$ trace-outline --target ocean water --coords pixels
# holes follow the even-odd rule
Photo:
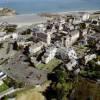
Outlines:
[[[70,11],[85,10],[99,10],[100,8],[100,0],[0,0],[0,7],[6,7],[10,8],[15,9],[17,13],[25,14],[32,13],[48,12],[59,12]]]

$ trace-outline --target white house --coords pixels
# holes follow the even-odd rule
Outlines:
[[[35,44],[30,46],[29,49],[30,54],[33,54],[41,50],[44,45],[43,42],[39,42]]]
[[[16,40],[18,39],[18,33],[13,33],[12,36],[13,39]]]
[[[68,47],[72,46],[72,44],[76,42],[80,35],[78,30],[75,30],[65,36],[63,37],[62,38],[62,42],[64,46],[70,48]]]
[[[75,66],[77,65],[77,61],[74,59],[70,60],[66,65],[65,63],[66,68],[70,71],[72,71]]]
[[[6,36],[6,32],[0,32],[0,41],[3,41],[4,39],[5,34]]]
[[[77,55],[74,49],[72,48],[67,48],[64,47],[60,48],[57,50],[56,57],[64,61],[68,61],[72,59],[78,59]]]
[[[77,55],[74,49],[72,48],[68,48],[67,51],[69,59],[78,59]]]
[[[17,46],[22,47],[20,46],[24,47],[28,45],[30,45],[34,43],[30,41],[29,42],[21,41],[16,43],[19,45]]]
[[[65,24],[65,19],[63,18],[61,18],[60,21],[61,24]]]
[[[44,24],[38,24],[37,27],[39,30],[39,31],[43,32],[47,29],[46,28]]]
[[[96,57],[96,54],[88,54],[90,55],[86,55],[84,58],[85,60],[85,64],[86,64],[93,59],[97,58]]]
[[[55,47],[49,47],[51,48],[47,48],[45,53],[43,57],[42,56],[42,61],[45,63],[47,63],[55,57],[57,50],[57,48]]]
[[[4,40],[11,38],[11,34],[7,34],[9,35],[6,35],[2,37],[0,37],[0,43],[2,41],[6,41]]]
[[[82,35],[85,36],[86,36],[88,31],[89,30],[85,29],[81,32],[83,32]]]
[[[2,36],[6,35],[6,32],[0,32],[0,37],[4,37]]]
[[[90,18],[90,14],[88,12],[86,15],[85,13],[82,17],[82,21],[86,21]]]
[[[81,18],[76,18],[78,19],[74,19],[73,24],[78,24],[82,22]]]
[[[60,31],[63,30],[63,27],[61,23],[59,25],[59,29]]]

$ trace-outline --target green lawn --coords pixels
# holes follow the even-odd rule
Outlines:
[[[9,88],[5,83],[1,85],[0,88],[0,92],[2,92],[8,89]]]
[[[42,63],[36,66],[38,69],[44,70],[51,71],[61,63],[62,61],[56,58],[52,59],[49,63],[45,64]]]

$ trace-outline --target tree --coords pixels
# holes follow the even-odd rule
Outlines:
[[[31,33],[31,29],[27,29],[27,34],[30,34]]]
[[[18,50],[18,45],[16,40],[13,44],[13,50]]]
[[[24,48],[24,52],[22,52],[26,55],[28,55],[30,53],[29,50],[30,45],[29,45]]]
[[[95,39],[91,39],[88,41],[89,47],[94,48],[96,47],[96,40]]]
[[[67,100],[67,97],[70,92],[71,88],[72,90],[73,85],[71,81],[69,79],[70,74],[69,76],[69,74],[64,67],[65,66],[61,66],[61,67],[55,70],[55,75],[57,78],[57,82],[55,83],[56,82],[52,83],[52,87],[51,85],[53,91],[55,91],[56,95],[56,99],[59,100]]]
[[[57,70],[55,73],[56,76],[58,80],[58,82],[62,83],[65,82],[65,76],[66,76],[64,71]]]
[[[81,30],[86,29],[86,24],[84,23],[80,23],[80,29],[83,29]]]
[[[8,96],[5,95],[5,96],[0,99],[1,100],[8,100]]]
[[[0,48],[2,48],[3,47],[3,43],[0,43]]]

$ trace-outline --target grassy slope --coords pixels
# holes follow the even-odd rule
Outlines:
[[[50,84],[52,82],[48,81],[46,82],[40,86],[38,87],[32,88],[34,89],[30,88],[32,89],[27,89],[19,92],[17,93],[16,100],[45,100],[45,98],[42,93],[42,92],[46,90],[46,89]]]
[[[5,83],[1,85],[0,88],[0,92],[2,92],[8,89],[8,87]]]
[[[81,77],[79,77],[78,83],[76,85],[75,91],[76,90],[74,95],[76,98],[76,100],[87,100],[88,97],[92,98],[90,99],[93,100],[100,100],[100,84],[97,84],[93,81],[88,80]]]
[[[56,58],[55,58],[53,59],[49,62],[50,63],[44,64],[43,63],[38,65],[37,67],[36,65],[37,68],[43,70],[47,70],[51,72],[52,70],[58,66],[61,62],[62,61]]]

